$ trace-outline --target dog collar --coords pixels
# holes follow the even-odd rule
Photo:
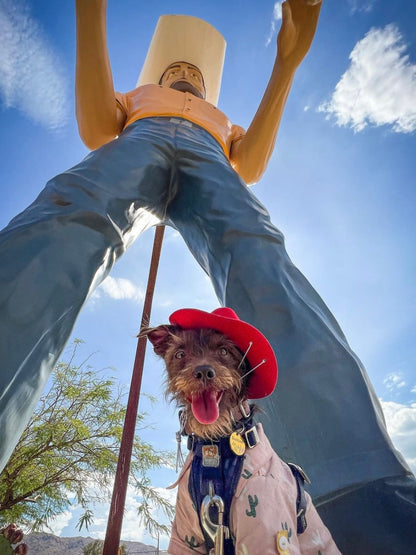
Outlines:
[[[250,405],[245,399],[232,409],[230,413],[233,421],[233,432],[229,435],[217,440],[205,439],[193,434],[186,434],[185,429],[184,409],[179,411],[180,428],[176,434],[177,447],[176,464],[176,472],[184,463],[184,459],[181,447],[183,436],[187,436],[187,444],[188,450],[194,452],[199,445],[201,450],[203,445],[212,446],[212,450],[205,449],[206,453],[212,452],[212,464],[216,465],[221,452],[234,456],[240,456],[244,454],[247,448],[251,449],[257,445],[260,441],[255,424],[253,425],[252,418],[254,411],[254,405]]]
[[[220,456],[227,457],[238,455],[239,456],[244,454],[246,448],[252,449],[258,444],[260,440],[252,418],[253,412],[253,407],[246,402],[240,404],[231,412],[234,423],[234,430],[230,435],[215,440],[202,438],[193,434],[188,435],[187,446],[189,450],[194,452],[196,456],[202,456],[204,452],[212,454],[213,462],[214,465],[216,458]],[[241,416],[236,420],[237,415]]]
[[[228,454],[229,450],[235,455],[244,454],[245,448],[246,447],[250,449],[254,448],[260,441],[260,440],[255,424],[242,432],[234,432],[229,436],[224,437],[217,441],[214,441],[201,438],[192,434],[188,436],[187,445],[189,451],[192,451],[201,456],[203,446],[218,446],[220,452]],[[232,445],[233,438],[236,444],[239,440],[235,436],[240,437],[244,444],[244,450],[242,453],[236,452],[238,448]]]

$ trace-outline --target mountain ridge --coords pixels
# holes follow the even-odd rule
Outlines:
[[[74,537],[59,537],[52,534],[42,532],[29,534],[25,536],[23,541],[28,545],[29,550],[27,555],[82,555],[84,547],[98,538],[84,537],[80,536]],[[150,555],[157,554],[157,547],[151,546],[138,542],[121,540],[120,545],[126,545],[127,555],[146,554]],[[167,551],[158,550],[160,555],[166,555]]]

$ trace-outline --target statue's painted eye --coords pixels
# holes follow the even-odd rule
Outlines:
[[[180,350],[175,353],[175,358],[180,359],[184,357],[185,356],[185,352],[182,350]]]
[[[221,347],[219,351],[221,356],[224,356],[228,355],[228,351],[225,347]]]

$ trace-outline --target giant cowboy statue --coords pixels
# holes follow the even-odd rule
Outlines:
[[[416,547],[416,480],[388,437],[381,409],[365,371],[328,308],[286,254],[283,237],[247,185],[259,180],[271,156],[281,117],[296,70],[311,46],[321,7],[320,0],[287,0],[284,4],[276,59],[264,96],[247,131],[234,124],[217,108],[225,46],[224,38],[206,22],[187,16],[161,16],[135,90],[122,94],[114,91],[106,43],[106,0],[76,0],[77,36],[76,102],[80,136],[92,151],[80,164],[52,179],[32,204],[10,222],[0,235],[0,339],[1,361],[0,394],[0,469],[6,463],[40,396],[48,376],[68,339],[79,311],[91,291],[105,278],[115,261],[141,232],[158,220],[178,230],[194,256],[210,278],[221,305],[230,307],[267,337],[278,355],[281,396],[276,392],[260,403],[269,416],[264,423],[272,444],[283,459],[302,465],[311,479],[310,494],[341,551],[348,554],[409,554]]]

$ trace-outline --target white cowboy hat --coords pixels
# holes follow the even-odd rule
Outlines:
[[[206,100],[212,104],[217,105],[220,89],[226,44],[225,39],[215,28],[208,23],[196,17],[180,15],[162,15],[159,19],[151,41],[141,73],[137,82],[137,86],[153,83],[158,84],[161,77],[167,66],[178,61],[184,61],[196,66],[202,73],[206,90]]]

